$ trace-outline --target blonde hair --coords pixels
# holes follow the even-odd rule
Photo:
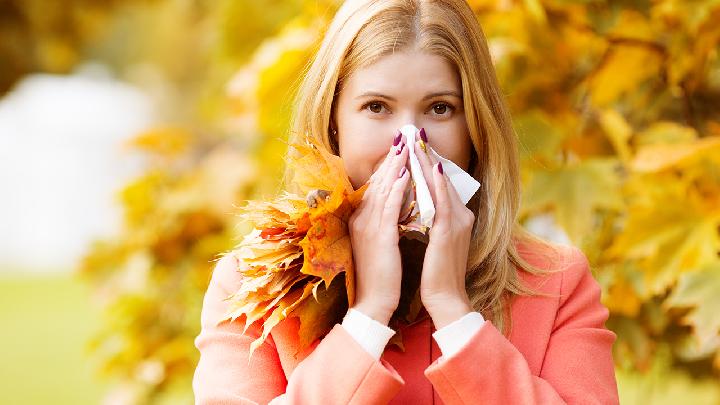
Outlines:
[[[476,216],[469,253],[466,280],[466,289],[473,307],[505,334],[509,334],[510,324],[509,299],[515,295],[548,295],[533,290],[521,283],[516,267],[536,275],[551,273],[556,270],[536,268],[521,257],[514,242],[528,241],[540,247],[537,252],[543,253],[548,246],[554,252],[552,245],[524,230],[517,221],[520,196],[520,179],[516,138],[508,111],[501,93],[484,35],[474,14],[466,2],[461,0],[349,0],[342,5],[333,19],[313,60],[306,71],[295,100],[290,137],[293,142],[302,134],[308,134],[335,155],[339,155],[337,137],[330,132],[330,124],[335,108],[336,96],[351,73],[373,63],[383,56],[410,47],[444,57],[456,67],[461,79],[465,114],[473,147],[470,172],[482,185],[478,193],[467,203]],[[292,175],[287,169],[284,180],[286,184]]]

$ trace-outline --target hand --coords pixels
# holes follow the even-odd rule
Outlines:
[[[401,291],[402,268],[400,251],[398,244],[399,240],[398,223],[403,197],[410,175],[405,168],[409,153],[402,140],[397,147],[393,146],[376,172],[372,175],[362,200],[349,219],[349,230],[355,266],[356,300],[354,308],[387,325],[399,302]],[[402,152],[396,154],[397,149]]]
[[[436,210],[433,225],[430,229],[428,246],[425,253],[421,278],[420,294],[424,306],[433,319],[436,329],[439,329],[473,310],[465,288],[465,279],[467,268],[467,261],[475,216],[473,212],[467,208],[445,174],[441,172],[441,164],[423,150],[417,141],[414,148],[430,190]]]

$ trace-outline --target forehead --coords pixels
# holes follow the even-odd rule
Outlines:
[[[433,54],[417,51],[403,51],[383,56],[373,63],[357,70],[351,74],[346,83],[345,89],[348,93],[355,94],[370,90],[381,91],[386,94],[405,94],[416,92],[424,94],[429,91],[442,90],[454,90],[461,93],[461,85],[459,76],[454,66],[443,57]]]

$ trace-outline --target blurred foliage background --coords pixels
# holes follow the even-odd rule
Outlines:
[[[720,0],[470,0],[486,34],[499,77],[513,114],[523,154],[523,224],[548,223],[588,255],[595,275],[603,287],[603,303],[612,311],[607,326],[619,335],[614,348],[621,402],[720,404],[720,166]],[[80,1],[2,0],[0,10],[0,92],[7,92],[21,76],[34,72],[66,73],[83,60],[97,60],[111,67],[120,78],[148,90],[160,107],[158,124],[134,137],[126,146],[147,158],[147,171],[117,193],[124,211],[124,226],[115,238],[95,242],[78,271],[102,310],[101,321],[88,347],[97,364],[94,371],[108,382],[105,403],[192,403],[191,380],[198,355],[192,341],[199,331],[200,307],[216,256],[238,242],[243,230],[234,208],[245,199],[272,197],[278,186],[293,90],[340,1],[146,0]]]

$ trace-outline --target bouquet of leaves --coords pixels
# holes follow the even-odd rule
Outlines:
[[[293,173],[292,182],[305,196],[285,191],[273,201],[247,201],[239,214],[252,223],[253,228],[233,250],[227,253],[235,256],[243,280],[238,291],[227,298],[229,308],[221,321],[243,321],[244,331],[259,319],[262,323],[262,334],[250,345],[250,356],[265,340],[274,326],[286,318],[294,316],[300,320],[298,352],[307,347],[316,339],[326,334],[337,323],[341,321],[348,308],[354,304],[354,269],[348,221],[353,211],[359,204],[368,184],[355,191],[347,176],[342,159],[317,146],[311,138],[306,136],[304,142],[290,144],[296,153],[286,161]],[[415,219],[414,185],[405,192],[412,194],[401,213],[398,225],[401,235],[413,229],[410,225]],[[415,320],[420,310],[419,290],[402,294],[405,302],[400,307],[408,309],[402,315],[406,323]],[[400,330],[388,343],[404,350]],[[390,325],[398,325],[399,319],[394,317]]]

